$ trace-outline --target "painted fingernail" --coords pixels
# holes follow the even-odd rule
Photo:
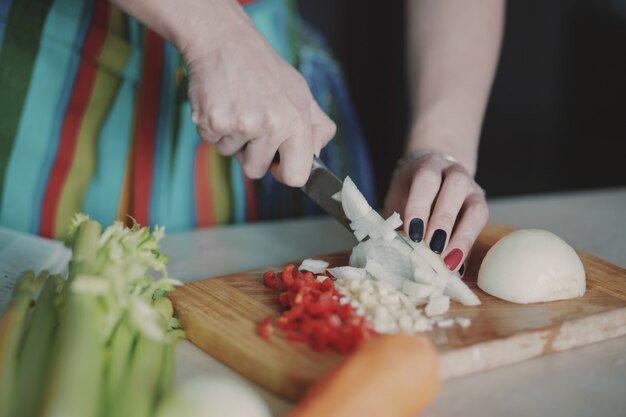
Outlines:
[[[463,257],[463,253],[460,249],[456,248],[455,248],[444,258],[444,262],[450,271],[454,271],[461,261]]]
[[[465,264],[462,264],[458,271],[460,276],[463,276],[465,271]]]
[[[423,239],[424,225],[423,219],[415,218],[411,220],[409,227],[409,237],[415,242],[419,242]]]
[[[437,229],[434,233],[432,237],[430,242],[430,246],[431,250],[437,254],[441,254],[444,248],[446,241],[447,237],[447,233],[441,229]]]

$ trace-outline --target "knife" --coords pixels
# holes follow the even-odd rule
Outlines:
[[[352,232],[350,225],[351,221],[345,216],[341,202],[332,198],[332,196],[341,191],[344,183],[333,174],[319,157],[315,156],[313,162],[309,178],[305,185],[300,189],[323,209],[345,227]]]
[[[309,179],[301,189],[306,194],[323,209],[351,232],[353,232],[350,226],[351,221],[345,216],[341,202],[332,198],[332,196],[341,191],[343,186],[343,182],[333,174],[319,157],[315,156],[314,157]],[[400,240],[412,249],[413,247],[403,236],[396,232],[396,239]]]

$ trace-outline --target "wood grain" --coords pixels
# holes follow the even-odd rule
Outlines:
[[[465,280],[481,299],[482,306],[468,307],[452,302],[448,317],[470,317],[473,323],[466,330],[457,326],[445,329],[437,329],[425,335],[433,340],[440,352],[442,378],[446,379],[481,371],[521,361],[542,355],[608,339],[626,334],[626,270],[579,250],[587,276],[587,290],[585,296],[577,299],[525,305],[509,303],[482,292],[476,285],[478,268],[487,251],[498,239],[512,229],[502,226],[488,225],[476,243],[467,270]],[[266,342],[257,335],[256,328],[266,314],[277,318],[279,309],[275,301],[276,292],[263,286],[259,278],[263,270],[280,268],[280,265],[196,282],[180,287],[170,295],[178,317],[182,320],[189,340],[211,355],[253,381],[288,399],[297,400],[310,384],[340,361],[343,355],[330,351],[316,352],[305,345],[290,342],[277,336]],[[322,257],[334,266],[347,265],[349,253],[341,253]]]

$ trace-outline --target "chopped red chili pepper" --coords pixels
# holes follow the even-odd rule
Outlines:
[[[263,280],[265,285],[269,288],[274,289],[278,289],[280,285],[280,281],[278,277],[277,278],[273,271],[268,271],[263,274]]]
[[[349,304],[339,305],[339,300],[343,297],[335,288],[333,280],[324,275],[321,283],[311,271],[302,271],[296,270],[294,265],[290,264],[284,267],[282,271],[277,273],[269,271],[263,274],[263,282],[269,288],[281,290],[277,300],[284,311],[276,321],[276,326],[285,332],[287,339],[298,342],[309,342],[314,349],[321,350],[330,347],[341,352],[347,352],[353,349],[369,337],[375,334],[364,318],[356,315],[354,310]],[[268,339],[275,330],[268,315],[260,325],[258,331],[261,336]]]
[[[274,328],[271,322],[271,317],[267,315],[260,325],[258,329],[258,332],[260,336],[267,340],[269,340],[269,339],[274,332]]]
[[[282,281],[285,287],[288,288],[294,283],[294,279],[293,272],[295,266],[292,264],[286,266],[283,270],[282,277]]]

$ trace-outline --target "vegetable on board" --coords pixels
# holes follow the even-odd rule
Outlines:
[[[383,416],[404,417],[412,417],[424,409],[435,397],[440,389],[438,355],[433,345],[425,338],[400,333],[392,335],[380,335],[367,342],[349,356],[336,368],[313,385],[309,391],[288,417],[379,417]]]
[[[280,291],[277,299],[283,311],[274,324],[269,316],[262,321],[257,330],[258,334],[267,340],[277,331],[285,334],[286,338],[292,341],[309,343],[316,350],[324,350],[327,346],[340,352],[348,352],[357,347],[374,333],[363,317],[357,316],[353,308],[348,304],[340,304],[341,295],[337,292],[333,282],[328,276],[322,275],[316,277],[311,271],[295,269],[294,264],[288,264],[281,272],[268,271],[264,273],[262,278],[266,287]]]
[[[66,244],[72,248],[73,255],[67,278],[42,272],[37,275],[32,271],[24,273],[16,284],[9,307],[0,320],[0,417],[27,417],[50,416],[77,417],[152,417],[171,390],[174,347],[177,340],[184,335],[177,320],[172,317],[173,311],[171,303],[164,295],[180,282],[168,278],[166,269],[167,257],[161,254],[159,246],[165,231],[157,226],[152,232],[135,224],[129,228],[118,222],[102,231],[101,225],[81,213],[74,217],[66,238]]]

